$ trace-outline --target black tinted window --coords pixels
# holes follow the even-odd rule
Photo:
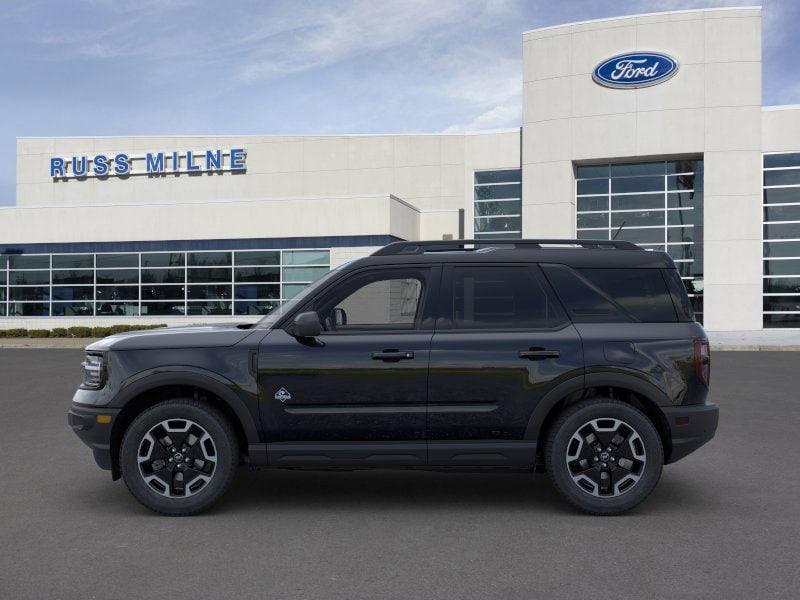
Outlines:
[[[664,269],[662,272],[666,281],[671,294],[674,306],[678,314],[678,321],[695,321],[694,312],[683,281],[676,269]]]
[[[602,269],[578,269],[579,273],[641,322],[673,322],[677,320],[674,306],[660,269]]]
[[[574,322],[625,322],[631,320],[599,289],[592,285],[573,270],[563,265],[545,265],[543,269]]]
[[[452,287],[449,297],[453,303],[450,313],[454,329],[506,328],[513,329],[552,328],[566,322],[566,316],[557,301],[543,287],[530,267],[475,266],[471,267],[454,267],[452,273]]]

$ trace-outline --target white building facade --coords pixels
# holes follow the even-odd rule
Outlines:
[[[800,328],[800,107],[763,107],[761,100],[761,12],[760,8],[686,11],[625,17],[539,29],[523,34],[523,121],[519,129],[463,134],[399,135],[19,138],[17,144],[17,205],[0,211],[0,327],[28,328],[139,322],[176,323],[258,318],[330,268],[397,239],[624,238],[649,249],[666,250],[675,258],[700,317],[711,331],[748,331],[766,328]]]

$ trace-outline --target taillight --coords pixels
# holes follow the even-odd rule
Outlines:
[[[710,382],[710,371],[711,363],[709,343],[707,339],[699,339],[694,341],[694,359],[696,375],[699,380],[706,386],[708,387]]]

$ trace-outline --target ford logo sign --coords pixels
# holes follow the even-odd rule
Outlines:
[[[655,85],[665,81],[677,73],[679,65],[677,60],[665,54],[653,52],[634,52],[619,55],[609,58],[595,67],[593,74],[594,81],[603,86],[613,88],[639,88]]]

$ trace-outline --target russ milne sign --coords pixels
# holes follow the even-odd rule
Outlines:
[[[126,153],[98,154],[91,156],[51,157],[49,165],[50,177],[57,179],[112,177],[135,175],[160,174],[235,172],[242,172],[246,170],[246,148],[233,148],[228,150],[219,149],[200,151],[147,152],[141,155],[130,155]]]
[[[667,80],[677,73],[679,65],[677,60],[663,53],[649,52],[634,52],[614,56],[597,65],[594,70],[593,75],[594,81],[603,86],[613,88],[639,88],[655,85]]]

